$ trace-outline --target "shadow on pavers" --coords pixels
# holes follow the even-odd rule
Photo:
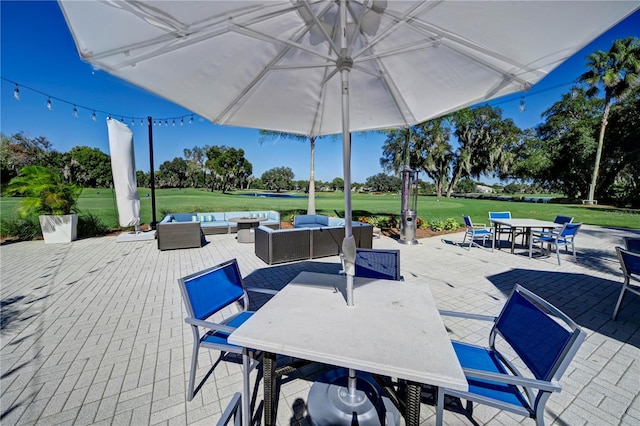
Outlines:
[[[515,284],[519,284],[538,295],[562,311],[584,328],[589,329],[618,341],[640,348],[640,296],[627,292],[624,298],[616,321],[612,321],[612,313],[622,286],[622,277],[616,281],[579,273],[542,271],[518,268],[486,277],[507,298]]]

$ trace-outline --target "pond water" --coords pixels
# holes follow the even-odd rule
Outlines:
[[[256,197],[277,198],[307,198],[307,196],[305,195],[280,194],[278,193],[254,193],[252,194],[236,194],[241,196]]]

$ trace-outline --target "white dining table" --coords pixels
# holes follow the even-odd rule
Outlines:
[[[532,258],[532,230],[535,229],[542,229],[540,230],[561,228],[564,225],[556,223],[556,222],[525,218],[513,218],[509,219],[492,219],[492,222],[497,225],[507,226],[511,228],[511,253],[514,253],[515,249],[515,242],[516,230],[520,228],[524,229],[529,250],[529,258]],[[494,238],[497,238],[498,232],[494,232]]]
[[[415,418],[405,420],[407,425],[419,425],[419,385],[424,384],[466,391],[468,385],[430,290],[428,280],[423,278],[418,281],[395,281],[359,278],[354,279],[354,306],[346,306],[346,276],[342,275],[302,272],[263,306],[248,320],[230,335],[228,342],[265,352],[265,370],[272,369],[274,357],[267,354],[278,354],[405,380],[413,389],[414,396],[417,387],[417,401],[412,401]],[[266,399],[273,398],[273,384],[265,380],[265,425],[273,424],[273,413],[267,413]]]

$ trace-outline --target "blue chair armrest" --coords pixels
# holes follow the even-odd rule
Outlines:
[[[277,290],[260,288],[256,287],[246,287],[244,288],[248,291],[252,291],[252,292],[265,294],[276,295],[279,291]]]
[[[498,317],[485,315],[466,313],[453,311],[439,310],[439,314],[443,316],[447,316],[454,317],[478,320],[495,322]]]
[[[470,377],[504,383],[511,384],[518,386],[525,386],[552,392],[558,392],[562,389],[558,381],[547,381],[504,374],[497,373],[474,369],[463,368],[463,371],[467,377]]]
[[[198,326],[209,329],[223,331],[231,333],[231,332],[235,331],[236,327],[234,327],[222,324],[216,323],[200,320],[193,318],[185,318],[185,322],[191,325]]]

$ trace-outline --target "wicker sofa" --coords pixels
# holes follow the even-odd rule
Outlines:
[[[203,235],[222,234],[237,232],[237,224],[228,219],[239,217],[258,217],[267,218],[260,224],[273,229],[280,229],[280,214],[276,211],[238,211],[232,212],[190,213],[174,213],[168,214],[156,225],[156,237],[158,241],[158,249],[163,250],[189,248],[201,247]]]
[[[260,225],[255,232],[255,255],[268,264],[272,264],[337,255],[341,252],[341,247],[345,234],[345,226],[317,226],[275,230]],[[352,230],[358,248],[372,248],[373,226],[358,222],[353,222]]]

